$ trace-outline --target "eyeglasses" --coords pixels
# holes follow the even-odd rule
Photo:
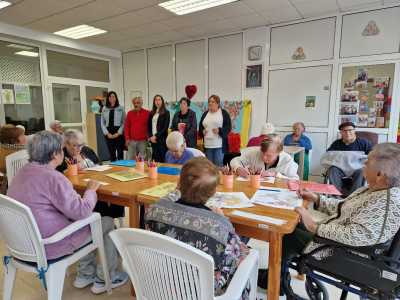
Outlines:
[[[83,142],[82,144],[72,144],[71,146],[75,148],[80,149],[84,146]]]
[[[353,128],[351,129],[343,129],[340,131],[345,132],[352,132],[356,130]]]

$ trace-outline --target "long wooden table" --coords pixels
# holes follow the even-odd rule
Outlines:
[[[293,232],[299,220],[298,214],[291,210],[281,209],[257,205],[253,207],[239,209],[244,211],[260,215],[281,219],[287,222],[282,225],[276,225],[236,216],[232,214],[233,209],[224,209],[224,213],[234,225],[237,233],[244,236],[269,242],[269,258],[268,295],[268,299],[279,299],[281,268],[282,240],[284,235]],[[113,169],[105,172],[98,172],[90,171],[81,173],[77,176],[73,176],[69,177],[74,187],[78,192],[84,193],[87,183],[84,179],[88,178],[109,183],[109,185],[101,186],[98,192],[98,196],[99,200],[125,206],[129,208],[129,226],[135,228],[139,227],[140,210],[139,208],[141,204],[152,204],[159,199],[139,193],[143,190],[160,184],[166,182],[177,182],[178,176],[158,174],[158,179],[154,180],[147,178],[126,182],[120,182],[104,175],[108,173],[126,169],[125,167],[113,167]],[[234,188],[230,190],[225,190],[222,185],[218,185],[218,191],[239,191],[244,192],[250,199],[256,190],[250,187],[248,182],[235,181]],[[286,187],[285,181],[278,181],[274,184],[262,184],[266,186]]]

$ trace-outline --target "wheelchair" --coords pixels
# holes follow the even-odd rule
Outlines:
[[[314,242],[319,243],[324,245],[309,253],[295,257],[289,261],[283,270],[282,287],[288,299],[302,300],[303,298],[294,293],[290,284],[291,279],[289,269],[294,269],[298,272],[306,275],[305,286],[307,294],[311,300],[325,300],[329,299],[328,293],[323,283],[327,283],[333,285],[342,290],[340,300],[346,299],[349,292],[359,295],[361,299],[383,299],[388,300],[400,298],[400,229],[393,239],[387,243],[363,247],[353,247],[319,237],[314,237]],[[330,249],[332,255],[319,260],[314,257],[315,254],[323,249]]]

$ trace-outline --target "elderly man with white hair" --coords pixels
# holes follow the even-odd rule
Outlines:
[[[172,131],[168,136],[166,140],[168,151],[167,151],[165,159],[166,163],[179,164],[183,164],[187,161],[194,157],[194,153],[187,148],[186,147],[186,143],[183,135],[178,131]]]

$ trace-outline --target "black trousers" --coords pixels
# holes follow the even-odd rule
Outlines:
[[[151,143],[152,151],[152,159],[157,162],[165,162],[165,156],[167,151],[167,147],[166,146],[165,141],[160,141],[156,143]]]
[[[123,158],[123,153],[125,144],[124,137],[122,136],[118,136],[118,137],[114,139],[110,139],[106,137],[106,140],[110,156],[110,161],[122,160]]]

